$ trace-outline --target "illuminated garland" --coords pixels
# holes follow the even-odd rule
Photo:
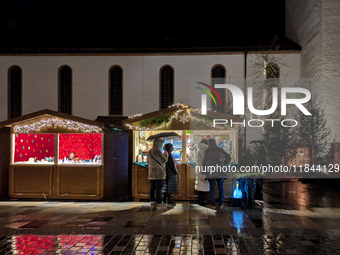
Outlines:
[[[169,108],[175,107],[179,107],[179,106],[185,109],[188,108],[189,108],[189,106],[184,104],[183,104],[178,103],[174,104],[168,107]],[[133,118],[142,116],[145,114],[137,113],[139,114],[132,115],[127,118],[129,119],[133,119]],[[126,126],[129,126],[129,124],[126,124]]]
[[[208,119],[206,118],[198,118],[194,116],[189,112],[191,111],[195,112],[199,112],[198,108],[197,110],[192,109],[188,109],[189,107],[185,105],[179,104],[175,104],[171,106],[168,107],[170,108],[176,106],[182,106],[185,110],[185,112],[189,115],[191,120],[194,120],[197,124],[197,122],[202,124],[206,126],[213,127],[213,123],[205,119]],[[172,121],[174,118],[178,118],[178,113],[183,112],[182,108],[181,110],[176,111],[172,117],[171,117],[167,123],[163,123],[159,126],[150,128],[151,127],[135,127],[135,129],[141,131],[163,130],[168,129],[171,125]],[[219,127],[217,128],[230,129],[230,125],[219,125]],[[133,129],[134,127],[132,124],[125,124],[129,129]],[[144,114],[137,114],[139,115],[137,116],[142,116]],[[136,117],[137,115],[134,115],[132,118]]]
[[[46,128],[50,128],[54,129],[59,128],[64,128],[69,129],[75,132],[92,133],[99,133],[101,132],[101,128],[99,127],[85,124],[68,120],[53,119],[49,119],[47,120],[41,120],[29,125],[18,125],[13,128],[13,132],[16,133],[28,133],[39,132],[41,129]]]

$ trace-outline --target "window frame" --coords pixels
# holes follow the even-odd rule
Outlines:
[[[171,68],[172,72],[172,102],[169,106],[173,104],[174,104],[175,86],[175,73],[174,69],[171,65],[167,64],[165,64],[160,68],[159,75],[159,110],[165,109],[167,108],[162,108],[162,73],[163,69],[168,67]]]
[[[71,76],[70,87],[71,94],[70,97],[70,113],[64,113],[67,114],[72,115],[73,109],[73,72],[72,68],[68,65],[63,65],[59,67],[58,72],[58,112],[61,112],[61,70],[66,67],[70,69]]]
[[[124,95],[123,88],[123,77],[124,73],[123,68],[119,65],[114,65],[110,67],[108,73],[108,85],[109,83],[108,90],[108,115],[113,116],[123,116],[123,101],[124,103],[123,96]],[[121,113],[119,114],[115,114],[111,112],[112,105],[111,100],[112,100],[111,95],[112,81],[112,77],[111,73],[113,68],[119,68],[121,71],[121,108]]]
[[[23,76],[23,72],[21,67],[17,65],[13,65],[8,68],[8,78],[7,76],[8,84],[8,92],[7,90],[8,98],[8,117],[7,115],[8,119],[16,118],[15,117],[11,117],[12,115],[12,106],[11,108],[12,102],[12,95],[11,91],[12,87],[11,71],[15,68],[19,68],[20,72],[20,110],[20,115],[16,117],[18,117],[22,116],[22,90]]]
[[[215,88],[213,82],[214,79],[218,79],[218,78],[222,79],[223,78],[225,84],[227,73],[227,71],[224,65],[220,64],[215,64],[211,69],[211,75],[210,73],[211,82],[212,84],[210,85],[214,88]],[[221,67],[224,71],[224,77],[213,77],[213,73],[215,68],[218,68],[216,67]],[[226,104],[226,98],[227,100],[226,93],[224,90],[224,94],[222,98],[221,96],[222,103]],[[215,107],[210,99],[211,105],[211,109],[216,111],[218,112],[217,110],[219,106]],[[221,106],[223,107],[223,113],[225,113],[225,106]],[[217,92],[220,89],[216,89]],[[225,99],[223,103],[223,98]]]

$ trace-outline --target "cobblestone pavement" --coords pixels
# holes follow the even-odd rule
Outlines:
[[[339,192],[312,184],[304,184],[300,182],[285,182],[281,183],[264,183],[264,205],[243,209],[226,205],[223,209],[213,210],[200,206],[194,202],[179,201],[175,207],[151,209],[148,202],[122,202],[38,201],[8,201],[0,202],[0,254],[189,254],[340,254],[340,201]]]

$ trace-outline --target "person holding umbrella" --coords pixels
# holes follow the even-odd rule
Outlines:
[[[149,166],[148,173],[148,178],[150,181],[150,206],[152,207],[156,206],[161,207],[167,207],[167,205],[162,203],[162,193],[161,193],[164,180],[166,180],[166,175],[165,164],[168,160],[169,153],[166,151],[162,154],[161,150],[163,142],[165,137],[170,138],[176,138],[180,136],[174,132],[163,132],[147,137],[147,141],[153,141],[153,148],[148,152],[147,156],[148,168]],[[154,193],[156,189],[156,202]]]
[[[163,142],[162,138],[156,138],[153,142],[153,149],[149,150],[147,155],[148,171],[148,178],[150,181],[150,206],[153,207],[157,206],[158,207],[165,207],[168,205],[162,203],[162,196],[161,189],[162,191],[163,182],[166,178],[165,164],[168,160],[168,152],[166,151],[162,154],[161,150]],[[156,192],[156,202],[155,199],[155,190]]]

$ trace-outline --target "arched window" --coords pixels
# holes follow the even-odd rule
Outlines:
[[[265,68],[266,76],[266,78],[280,78],[280,70],[277,64],[273,63],[268,63]]]
[[[18,66],[13,66],[9,68],[8,73],[8,119],[14,118],[22,115],[22,71],[20,67]]]
[[[123,73],[122,68],[118,66],[115,66],[110,68],[109,75],[109,105],[109,114],[112,115],[122,115],[123,111],[122,112],[123,100],[123,87],[122,89],[123,81]]]
[[[68,114],[72,115],[72,71],[70,67],[66,66],[63,66],[59,68],[59,76],[58,74],[59,80],[59,89],[58,108],[59,112]]]
[[[225,84],[226,73],[226,69],[221,65],[217,65],[213,67],[211,73],[212,82],[212,86],[215,87],[215,84]],[[216,91],[219,95],[221,99],[223,105],[221,106],[219,102],[217,100],[217,107],[211,99],[211,105],[213,110],[224,113],[225,111],[226,98],[226,94],[225,89],[216,89]]]
[[[174,102],[174,71],[172,67],[170,66],[165,66],[160,69],[160,109],[168,108],[168,106],[172,105]]]

